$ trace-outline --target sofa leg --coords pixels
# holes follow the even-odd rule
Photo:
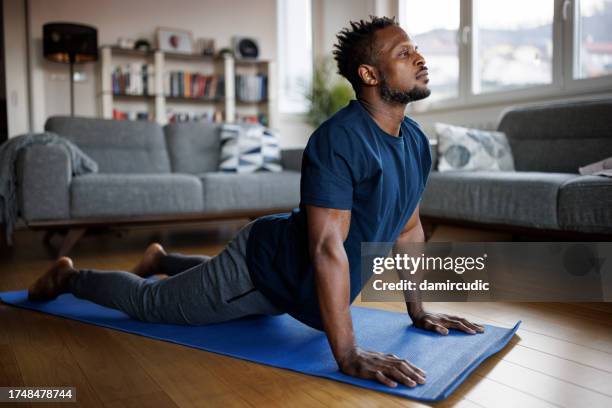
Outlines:
[[[73,228],[75,229],[70,229],[64,238],[60,249],[57,255],[58,257],[67,256],[72,249],[76,244],[84,235],[86,231],[86,228]]]
[[[48,246],[49,245],[51,245],[51,241],[56,232],[57,231],[51,230],[46,230],[43,237],[43,243]]]

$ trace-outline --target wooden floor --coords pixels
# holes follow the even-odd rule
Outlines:
[[[412,407],[428,405],[331,381],[264,366],[116,331],[6,306],[0,304],[0,386],[69,385],[77,387],[78,403],[69,406],[98,407],[325,406],[401,406]],[[456,313],[480,322],[509,327],[520,319],[524,321],[510,346],[481,365],[449,399],[434,406],[443,407],[528,407],[537,406],[588,407],[612,407],[612,304],[432,303],[425,306],[434,311]],[[139,258],[147,243],[159,240],[170,251],[212,255],[218,252],[244,222],[192,226],[187,229],[141,229],[86,237],[71,254],[77,267],[104,269],[129,269]],[[0,290],[24,289],[50,262],[48,253],[43,246],[41,233],[21,231],[16,234],[16,245],[12,250],[0,249]],[[507,236],[441,226],[432,240],[507,240]],[[361,305],[403,311],[403,305],[373,303]]]

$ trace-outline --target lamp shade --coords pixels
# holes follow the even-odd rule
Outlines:
[[[96,61],[98,56],[97,28],[91,26],[69,23],[48,23],[43,26],[43,53],[45,58],[52,61],[66,63],[80,63]]]

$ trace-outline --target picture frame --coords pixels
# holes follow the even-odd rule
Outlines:
[[[200,55],[209,56],[215,56],[215,40],[212,38],[199,38],[195,40],[194,48],[194,52]]]
[[[163,27],[157,27],[156,32],[157,48],[161,51],[188,54],[193,54],[194,48],[193,36],[191,32],[187,30]]]

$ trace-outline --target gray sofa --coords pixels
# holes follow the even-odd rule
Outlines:
[[[62,146],[54,145],[35,145],[23,151],[17,161],[19,215],[29,228],[48,230],[46,241],[56,232],[62,232],[66,235],[59,253],[66,254],[88,228],[100,226],[184,222],[199,220],[252,217],[288,210],[299,205],[299,192],[301,149],[282,151],[283,171],[278,173],[260,172],[249,174],[234,174],[217,172],[220,139],[218,125],[201,123],[172,124],[163,128],[155,123],[140,121],[118,121],[89,118],[51,117],[46,122],[45,129],[58,134],[73,142],[99,164],[99,172],[75,177],[71,175],[69,156]]]
[[[421,214],[431,234],[433,226],[440,223],[475,225],[517,232],[554,234],[566,238],[581,238],[612,235],[612,179],[601,176],[582,176],[578,174],[578,168],[612,155],[612,100],[575,102],[509,110],[502,117],[497,129],[506,133],[513,152],[516,172],[485,171],[471,172],[444,172],[432,171],[420,207]]]
[[[299,184],[302,149],[283,150],[282,155],[284,172],[242,175],[217,173],[219,143],[218,126],[190,123],[169,125],[163,128],[153,123],[62,117],[54,117],[47,121],[46,128],[71,140],[99,164],[99,173],[72,177],[67,152],[58,145],[33,146],[23,151],[18,160],[18,194],[20,215],[29,228],[48,230],[47,241],[54,232],[66,233],[60,254],[67,253],[88,228],[112,225],[129,225],[247,217],[252,218],[269,213],[287,211],[299,204]],[[598,176],[581,176],[576,172],[579,167],[612,155],[612,99],[510,110],[502,118],[498,128],[507,134],[513,151],[516,172],[432,172],[421,202],[421,217],[428,236],[437,223],[448,223],[532,233],[558,234],[570,239],[602,235],[608,239],[612,234],[612,179]]]

